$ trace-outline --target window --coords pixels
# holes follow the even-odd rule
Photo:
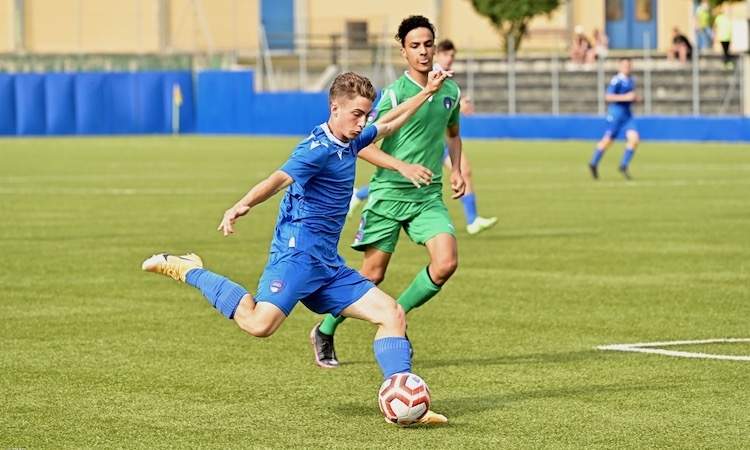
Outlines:
[[[346,21],[346,29],[349,48],[366,48],[368,45],[368,26],[367,22],[361,21]]]
[[[643,22],[650,22],[652,19],[652,0],[636,0],[635,7],[635,20]]]
[[[606,0],[606,21],[620,21],[624,19],[624,6],[622,0]]]

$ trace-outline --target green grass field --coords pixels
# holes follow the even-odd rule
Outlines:
[[[372,354],[372,326],[351,320],[336,335],[341,370],[322,370],[314,364],[307,333],[320,318],[300,305],[275,335],[263,341],[249,336],[211,307],[195,289],[140,270],[141,261],[157,251],[200,252],[208,268],[241,282],[253,293],[266,259],[280,194],[238,222],[237,235],[225,239],[215,230],[225,209],[285,160],[297,139],[158,137],[150,138],[0,139],[0,449],[150,448],[293,449],[748,449],[750,361],[694,358],[597,350],[599,345],[750,337],[750,147],[745,145],[644,143],[631,166],[635,181],[625,182],[616,171],[622,149],[618,144],[603,160],[599,182],[592,181],[585,167],[594,145],[590,142],[465,141],[474,168],[481,214],[500,216],[500,225],[483,235],[467,236],[459,203],[447,200],[459,232],[460,262],[458,271],[437,297],[409,315],[409,335],[415,347],[414,371],[424,377],[433,391],[433,409],[450,417],[446,426],[402,428],[384,423],[375,400],[382,376]],[[382,288],[397,296],[427,262],[426,250],[402,239]],[[669,350],[750,357],[750,342],[676,345]],[[362,256],[348,248],[356,227],[354,220],[345,227],[340,252],[357,269]],[[357,181],[364,182],[373,170],[362,162]]]

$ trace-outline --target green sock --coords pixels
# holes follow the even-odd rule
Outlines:
[[[322,322],[319,328],[322,334],[330,335],[334,335],[336,328],[345,320],[345,316],[340,316],[336,317],[329,313]]]
[[[429,278],[427,267],[419,272],[411,284],[401,295],[397,301],[407,313],[412,309],[420,306],[434,296],[441,290],[441,286],[435,285],[433,281]]]

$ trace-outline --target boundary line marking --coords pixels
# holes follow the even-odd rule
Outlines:
[[[626,344],[622,344],[604,345],[596,347],[599,350],[635,352],[671,356],[691,358],[719,359],[723,360],[750,361],[750,356],[712,354],[669,350],[655,347],[664,347],[682,345],[707,344],[714,343],[731,343],[750,342],[750,338],[720,338],[716,339],[687,340]]]

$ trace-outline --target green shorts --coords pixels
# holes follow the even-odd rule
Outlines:
[[[422,245],[436,235],[446,233],[455,236],[455,230],[446,207],[441,197],[436,197],[420,203],[389,200],[370,200],[363,210],[359,228],[352,246],[355,250],[364,251],[366,247],[371,246],[388,253],[393,253],[399,238],[399,234],[402,227],[412,242]]]

